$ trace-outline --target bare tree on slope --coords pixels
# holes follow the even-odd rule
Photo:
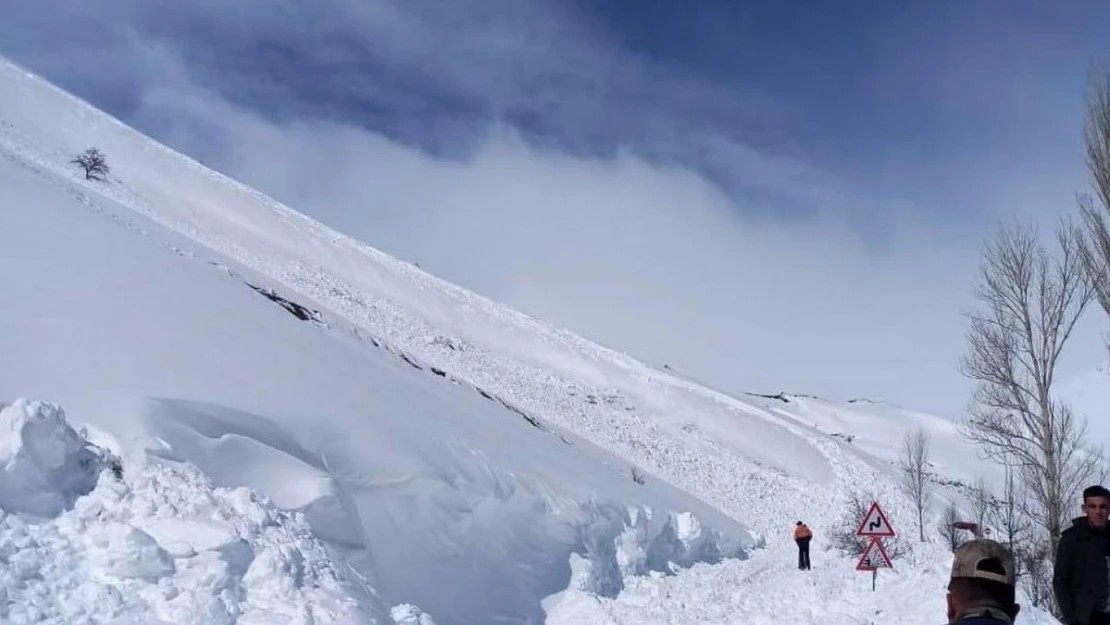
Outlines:
[[[1049,540],[1053,552],[1080,485],[1092,475],[1100,457],[1084,444],[1085,422],[1052,395],[1057,362],[1080,316],[1094,296],[1082,268],[1078,229],[1062,221],[1055,232],[1059,251],[1054,258],[1043,247],[1033,226],[1014,225],[1003,228],[997,239],[985,249],[976,296],[980,308],[970,315],[967,350],[959,365],[962,373],[977,383],[968,417],[961,425],[961,431],[992,460],[1017,468],[1022,487],[1031,494],[1033,519]]]
[[[1027,492],[1019,489],[1015,469],[1011,467],[1006,467],[1003,488],[1001,504],[995,508],[993,516],[1005,538],[1011,553],[1017,554],[1025,545],[1031,525],[1026,514],[1027,502]]]
[[[1107,220],[1110,215],[1110,74],[1104,74],[1094,82],[1088,97],[1088,111],[1084,134],[1086,149],[1086,160],[1095,195],[1083,194],[1078,198],[1084,233],[1080,241],[1079,250],[1083,265],[1102,309],[1110,316],[1110,225]]]
[[[984,477],[980,475],[976,477],[974,482],[970,489],[969,500],[971,507],[972,521],[979,527],[979,531],[982,532],[990,519],[991,512],[997,508],[997,503]]]
[[[951,551],[955,552],[964,541],[961,531],[957,526],[960,521],[960,512],[954,503],[949,502],[944,508],[941,519],[937,525],[937,530]]]
[[[86,151],[74,158],[71,162],[80,166],[84,171],[86,180],[93,180],[104,181],[110,169],[106,162],[105,156],[95,147],[90,147]]]
[[[925,513],[929,502],[929,494],[927,480],[927,467],[929,462],[930,440],[928,433],[920,426],[913,431],[906,434],[903,440],[902,456],[900,460],[901,478],[901,485],[913,502],[917,516],[917,523],[920,541],[925,543],[924,520]]]

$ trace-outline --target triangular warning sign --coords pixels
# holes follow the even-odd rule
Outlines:
[[[872,538],[861,556],[857,564],[856,569],[862,571],[872,571],[881,568],[893,568],[892,562],[880,540],[876,538]]]
[[[894,537],[895,533],[888,520],[885,514],[879,506],[877,502],[873,502],[868,512],[864,517],[860,525],[857,529],[856,535],[862,537]]]

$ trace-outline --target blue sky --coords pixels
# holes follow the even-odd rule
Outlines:
[[[969,390],[955,371],[980,244],[1000,218],[1015,214],[1047,221],[1074,206],[1073,194],[1086,184],[1079,144],[1084,91],[1091,64],[1110,58],[1110,5],[1092,1],[1054,7],[1030,2],[785,3],[727,1],[341,0],[329,3],[289,0],[167,2],[160,0],[44,0],[8,7],[0,24],[0,52],[149,134],[344,231],[471,288],[653,361],[664,361],[727,388],[876,396],[950,414],[960,411]],[[1102,357],[1101,320],[1093,320],[1075,359],[1077,370]]]

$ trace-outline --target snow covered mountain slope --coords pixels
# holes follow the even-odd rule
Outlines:
[[[0,251],[0,352],[9,356],[0,367],[0,397],[30,396],[58,402],[76,419],[111,433],[126,448],[169,461],[186,460],[203,469],[218,486],[255,488],[280,506],[303,510],[316,532],[339,548],[389,603],[417,603],[441,624],[542,619],[539,599],[566,587],[572,551],[597,561],[598,591],[615,593],[622,572],[632,574],[668,564],[742,555],[756,540],[741,524],[659,479],[634,482],[629,463],[490,394],[425,364],[327,312],[315,314],[280,298],[259,274],[152,221],[75,176],[64,162],[43,158],[47,143],[27,138],[22,120],[39,112],[29,102],[26,109],[0,113],[0,231],[10,233]],[[706,528],[700,535],[676,534],[693,513]],[[2,90],[8,94],[43,85],[6,82]],[[467,349],[461,339],[443,335],[429,338]],[[178,181],[186,195],[193,180]]]
[[[731,398],[506,308],[343,236],[156,143],[14,66],[0,63],[0,231],[11,233],[0,248],[0,354],[0,399],[27,396],[59,402],[72,417],[110,433],[135,462],[199,468],[218,486],[254,488],[282,508],[301,510],[317,535],[363,576],[385,606],[416,604],[442,625],[543,622],[650,622],[759,622],[840,596],[853,596],[861,581],[848,557],[814,552],[820,581],[798,582],[789,534],[795,518],[809,521],[824,546],[854,491],[880,498],[898,528],[908,532],[909,502],[896,490],[893,463],[902,434],[919,422],[933,432],[942,497],[959,497],[958,484],[985,470],[944,420],[876,404],[839,404],[799,396]],[[927,546],[889,575],[904,587],[937,588],[900,616],[899,623],[934,623],[943,613],[943,553]],[[103,150],[113,171],[106,182],[86,181],[70,160],[89,145]],[[876,600],[834,606],[845,622],[868,622],[876,612]],[[694,567],[658,580],[643,575],[672,569],[671,564]]]
[[[701,496],[719,508],[756,522],[751,506],[775,505],[753,500],[752,494],[769,488],[808,491],[808,484],[829,484],[837,477],[827,457],[797,432],[808,427],[774,401],[741,401],[685,381],[449,284],[327,228],[152,141],[13,66],[4,65],[0,75],[6,96],[0,106],[0,139],[12,156],[70,184],[88,201],[90,194],[116,208],[102,209],[177,249],[202,244],[204,252],[191,252],[233,268],[254,282],[280,285],[281,294],[311,309],[327,310],[333,326],[349,325],[357,340],[389,346],[423,370],[469,384],[551,427],[565,427]],[[89,144],[106,152],[114,172],[108,184],[84,183],[68,160]],[[789,517],[797,506],[790,504],[777,511]],[[169,231],[156,230],[144,217]],[[790,476],[787,484],[774,476]]]
[[[8,297],[0,315],[0,353],[15,354],[0,374],[0,396],[34,395],[61,402],[71,414],[119,437],[126,447],[150,449],[156,457],[194,462],[221,486],[250,486],[284,507],[302,509],[320,535],[347,549],[352,560],[393,603],[417,603],[443,623],[482,622],[490,618],[537,618],[540,598],[565,586],[569,553],[576,551],[615,564],[588,541],[613,541],[629,521],[627,506],[650,507],[660,512],[636,548],[666,547],[668,512],[693,513],[721,535],[706,534],[688,548],[674,547],[676,559],[743,555],[743,546],[754,542],[743,527],[690,496],[656,479],[641,486],[631,480],[629,465],[578,438],[532,422],[462,384],[410,366],[402,359],[346,333],[303,321],[247,285],[244,274],[231,275],[195,255],[190,243],[103,197],[81,189],[8,152],[0,155],[0,187],[3,191],[0,231],[18,233],[0,251],[0,284]]]

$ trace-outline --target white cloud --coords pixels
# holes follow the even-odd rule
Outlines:
[[[965,331],[960,309],[969,303],[981,231],[926,220],[904,203],[871,198],[805,164],[749,154],[769,184],[805,194],[820,209],[815,216],[775,217],[746,210],[694,171],[652,164],[627,152],[611,159],[589,159],[531,147],[506,130],[494,131],[468,160],[439,159],[365,131],[330,123],[273,124],[207,95],[150,91],[144,106],[168,119],[202,119],[217,128],[224,147],[211,163],[312,215],[440,275],[608,344],[732,390],[809,392],[836,397],[866,395],[939,411],[957,411],[967,398],[967,386],[955,370]],[[842,204],[854,197],[875,207],[866,237]]]

